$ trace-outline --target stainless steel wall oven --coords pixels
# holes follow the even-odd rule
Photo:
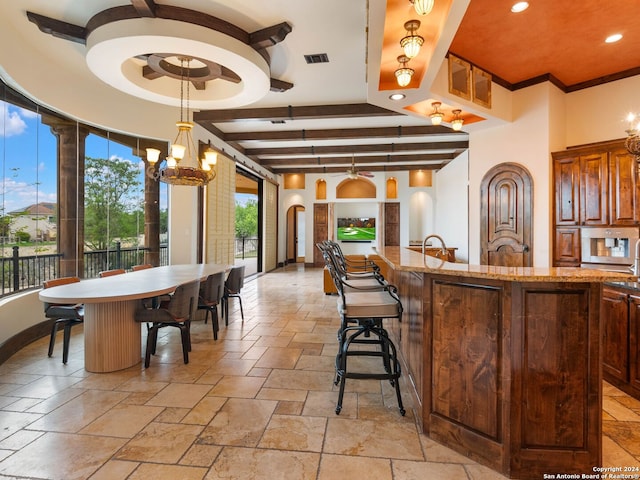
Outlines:
[[[603,269],[617,271],[627,271],[634,263],[636,241],[640,238],[640,231],[638,227],[581,227],[581,267]]]

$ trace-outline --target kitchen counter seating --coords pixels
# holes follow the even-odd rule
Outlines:
[[[389,279],[397,285],[404,308],[403,321],[387,328],[398,348],[423,431],[433,439],[512,478],[539,479],[546,473],[580,474],[589,473],[602,462],[602,358],[600,306],[603,282],[633,280],[632,274],[570,268],[507,267],[451,263],[398,247],[385,247],[378,251],[390,267]]]
[[[388,266],[378,254],[372,254],[364,255],[358,254],[348,255],[350,254],[344,256],[352,266],[348,270],[353,272],[357,271],[356,265],[364,265],[367,261],[375,263],[379,269],[380,275],[385,278],[388,271]],[[326,295],[337,294],[337,290],[333,281],[331,275],[326,266],[325,265],[323,275],[323,290]]]
[[[321,250],[328,270],[338,293],[337,305],[341,323],[338,333],[338,352],[336,356],[336,367],[335,385],[339,385],[339,393],[335,411],[337,415],[341,412],[344,393],[347,378],[360,379],[388,380],[395,390],[400,413],[404,416],[405,412],[402,401],[399,383],[401,371],[396,348],[383,324],[393,318],[401,319],[403,309],[395,286],[389,284],[380,277],[376,269],[354,267],[356,272],[347,272],[344,258],[340,258],[341,253],[337,244],[327,241],[316,245]],[[380,357],[382,361],[378,371],[356,371],[349,363],[349,358],[356,356]]]

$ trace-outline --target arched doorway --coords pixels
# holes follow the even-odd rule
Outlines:
[[[481,227],[480,231],[481,239],[481,264],[489,265],[517,267],[532,266],[533,252],[532,242],[533,238],[532,225],[533,216],[532,179],[527,169],[520,165],[513,163],[504,163],[494,166],[484,177],[481,184]]]
[[[299,263],[305,261],[305,226],[306,222],[305,215],[305,208],[301,205],[292,205],[287,211],[286,217],[287,219],[286,246],[286,263]]]

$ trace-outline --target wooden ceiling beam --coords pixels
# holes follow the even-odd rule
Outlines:
[[[28,20],[35,24],[43,33],[52,35],[52,36],[77,43],[85,45],[88,31],[85,27],[83,27],[41,15],[33,12],[26,11]]]
[[[262,49],[273,46],[283,41],[292,30],[291,25],[283,21],[282,23],[265,28],[254,32],[249,35],[249,44],[256,50]]]
[[[435,142],[413,143],[372,144],[366,145],[343,145],[321,146],[297,147],[259,148],[251,148],[245,149],[245,155],[252,157],[259,157],[265,155],[326,155],[342,153],[385,153],[438,150],[455,150],[468,148],[468,140],[462,141]]]
[[[131,0],[131,2],[136,11],[141,17],[148,18],[154,18],[156,15],[156,5],[154,0]]]
[[[345,174],[347,168],[343,167],[319,167],[315,168],[309,167],[304,168],[288,168],[280,170],[278,169],[272,169],[273,172],[277,174]],[[401,171],[424,170],[438,170],[444,167],[449,161],[445,161],[438,164],[420,165],[407,165],[371,167],[367,166],[363,168],[359,168],[359,170],[372,172],[381,171]]]
[[[302,119],[337,118],[348,118],[390,116],[397,116],[403,114],[368,104],[347,104],[341,105],[297,106],[245,109],[207,110],[193,113],[194,122],[201,124],[205,122],[221,123],[252,120],[275,121]]]
[[[391,164],[424,161],[436,161],[451,160],[457,157],[459,153],[431,154],[426,154],[421,154],[360,156],[355,159],[355,164],[363,164],[380,163]],[[271,168],[272,167],[276,168],[283,165],[294,166],[306,166],[315,165],[319,166],[330,165],[346,165],[351,163],[351,157],[341,156],[343,157],[323,157],[311,158],[307,157],[283,158],[258,158],[256,161],[265,167]]]
[[[260,141],[288,141],[332,139],[377,138],[402,138],[415,136],[436,135],[456,135],[462,133],[453,131],[448,127],[441,125],[438,126],[428,125],[426,126],[407,126],[366,128],[344,129],[295,130],[264,132],[247,132],[225,133],[225,139],[229,141],[247,141],[251,140]]]

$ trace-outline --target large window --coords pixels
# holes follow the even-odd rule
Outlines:
[[[76,227],[84,229],[84,255],[85,271],[80,274],[86,277],[96,276],[98,271],[114,267],[114,262],[125,268],[143,260],[145,213],[144,209],[145,167],[140,155],[144,150],[143,139],[112,133],[90,126],[80,124],[41,107],[0,82],[0,295],[40,285],[44,279],[58,277],[60,253],[58,249],[60,226],[58,220],[58,139],[54,133],[58,127],[77,129],[79,138],[89,132],[84,141],[84,151],[79,141],[77,151],[85,165],[84,224]],[[160,264],[166,263],[168,190],[166,184],[160,183]],[[96,252],[101,252],[99,260]]]

